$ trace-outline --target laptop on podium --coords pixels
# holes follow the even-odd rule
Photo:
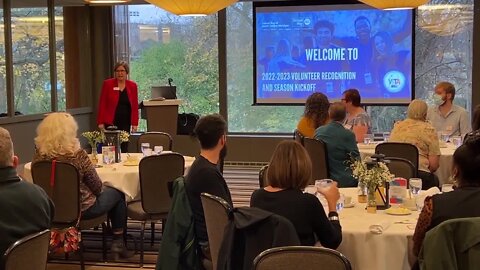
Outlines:
[[[151,100],[155,100],[172,99],[177,99],[176,92],[176,86],[152,86],[151,89]]]

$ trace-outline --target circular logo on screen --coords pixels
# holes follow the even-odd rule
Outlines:
[[[311,24],[311,20],[309,18],[305,18],[307,19],[304,19],[304,24],[307,26]]]
[[[390,71],[384,76],[383,81],[383,83],[386,89],[391,93],[396,93],[401,91],[404,87],[406,83],[406,79],[403,73],[398,71]]]

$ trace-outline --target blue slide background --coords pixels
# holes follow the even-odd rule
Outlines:
[[[343,91],[350,88],[357,88],[361,93],[364,103],[408,103],[412,97],[411,81],[412,71],[412,10],[394,10],[388,11],[372,9],[360,5],[359,9],[333,10],[303,11],[273,11],[267,8],[256,8],[256,64],[257,75],[256,93],[257,103],[303,103],[312,92],[323,92],[332,100],[339,100]],[[317,60],[307,59],[307,49],[338,51],[344,48],[343,52],[354,51],[359,55],[348,54],[340,60]],[[315,31],[314,26],[319,20],[324,23]],[[362,16],[367,19],[357,19]]]

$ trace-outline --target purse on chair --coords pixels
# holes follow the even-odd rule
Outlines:
[[[71,226],[66,228],[61,229],[57,228],[52,228],[51,231],[49,246],[49,253],[59,254],[66,253],[74,252],[80,249],[81,233],[78,229],[79,222],[81,217],[81,213],[80,213],[75,226]],[[55,184],[55,178],[56,160],[52,160],[52,164],[50,182],[50,186],[53,188]]]

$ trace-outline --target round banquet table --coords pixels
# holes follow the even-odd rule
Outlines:
[[[138,166],[127,166],[122,163],[118,163],[107,165],[100,162],[99,163],[102,167],[95,168],[101,180],[104,185],[113,187],[123,192],[126,196],[126,201],[131,201],[139,198],[140,194],[139,171]],[[31,169],[31,161],[25,165],[23,178],[26,180],[32,182]],[[195,159],[194,157],[184,156],[185,160],[185,170],[184,174],[186,175],[193,162]],[[138,157],[138,162],[143,157],[143,153],[129,153],[130,156]],[[122,154],[122,161],[127,160],[127,154]],[[167,153],[172,151],[164,151],[161,153]],[[102,155],[98,155],[99,160],[101,159]]]
[[[440,147],[441,154],[439,162],[439,167],[435,173],[439,179],[440,185],[448,182],[451,175],[453,155],[456,149],[454,145],[450,143],[446,143],[444,147]],[[369,157],[375,153],[375,148],[377,144],[370,144],[366,145],[366,144],[361,143],[357,145],[362,159]]]
[[[366,204],[358,203],[357,196],[357,188],[343,188],[339,191],[346,196],[352,196],[352,201],[356,204],[351,208],[344,208],[339,214],[342,231],[343,240],[338,250],[346,256],[350,261],[354,270],[361,270],[365,269],[374,270],[405,270],[410,269],[408,262],[408,243],[407,236],[412,236],[415,228],[419,213],[414,210],[410,215],[400,216],[387,215],[384,211],[379,210],[374,214],[367,213],[365,209]],[[375,234],[369,231],[369,225],[388,222],[391,225],[381,234]]]

